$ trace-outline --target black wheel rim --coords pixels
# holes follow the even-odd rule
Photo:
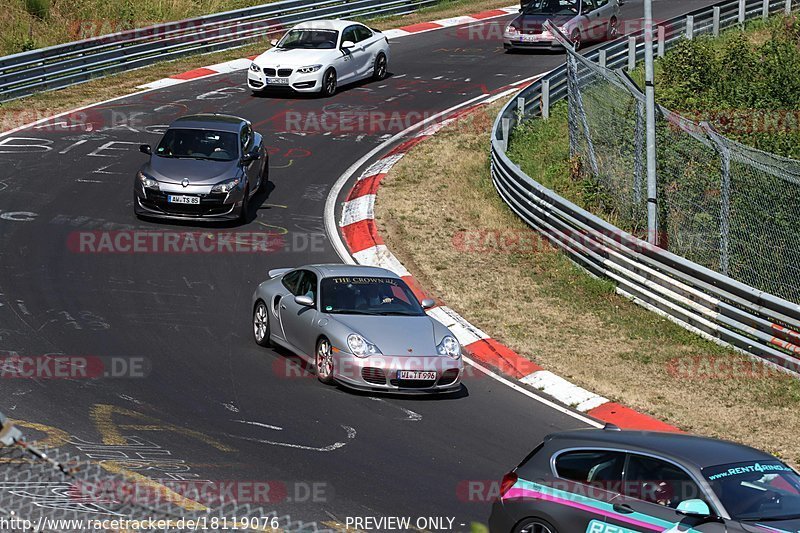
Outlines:
[[[520,528],[519,533],[552,533],[552,531],[545,525],[539,522],[534,521]]]

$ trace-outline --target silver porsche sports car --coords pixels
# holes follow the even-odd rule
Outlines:
[[[426,314],[425,309],[434,305],[433,300],[424,300],[420,303],[405,282],[396,274],[381,268],[336,264],[326,265],[310,265],[294,269],[270,270],[268,279],[259,285],[252,298],[254,338],[257,344],[265,347],[275,343],[291,350],[313,365],[320,380],[327,385],[336,382],[359,390],[413,393],[451,392],[459,389],[463,366],[460,345],[448,328]]]

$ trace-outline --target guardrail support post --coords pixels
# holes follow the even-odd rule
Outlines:
[[[786,15],[790,15],[792,10],[792,0],[786,0],[785,5],[785,13]]]
[[[541,84],[541,114],[543,119],[545,120],[549,119],[550,115],[550,79],[542,79]]]
[[[713,19],[712,34],[714,37],[718,37],[720,33],[720,26],[721,8],[718,6],[713,6]]]
[[[694,16],[688,15],[686,18],[686,24],[685,35],[687,39],[692,40],[694,36]]]
[[[770,0],[763,0],[762,5],[762,19],[765,20],[769,17],[769,7]]]
[[[524,120],[526,104],[525,98],[520,96],[517,100],[516,118],[517,124],[521,124]]]
[[[600,51],[599,49],[598,63],[600,67],[605,68],[606,68],[607,62],[607,52],[605,49],[601,49]]]
[[[739,25],[743,25],[745,21],[746,8],[745,1],[747,0],[739,0],[738,13],[738,21]]]
[[[635,70],[636,66],[636,37],[628,37],[628,71],[631,72]]]
[[[665,37],[666,29],[662,26],[657,27],[657,53],[659,57],[663,57],[665,54],[665,45],[666,35]]]
[[[510,132],[510,118],[503,118],[501,122],[502,133],[503,139],[503,147],[504,153],[508,148],[508,139]]]

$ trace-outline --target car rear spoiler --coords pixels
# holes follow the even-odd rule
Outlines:
[[[292,270],[291,268],[280,268],[278,269],[273,269],[268,271],[268,278],[271,279],[283,275],[283,274]]]

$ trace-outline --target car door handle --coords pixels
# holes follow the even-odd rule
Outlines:
[[[633,508],[630,505],[626,504],[614,504],[613,506],[613,510],[619,513],[626,514],[630,514],[635,512]]]
[[[287,309],[287,307],[285,305],[281,304],[281,309]]]

